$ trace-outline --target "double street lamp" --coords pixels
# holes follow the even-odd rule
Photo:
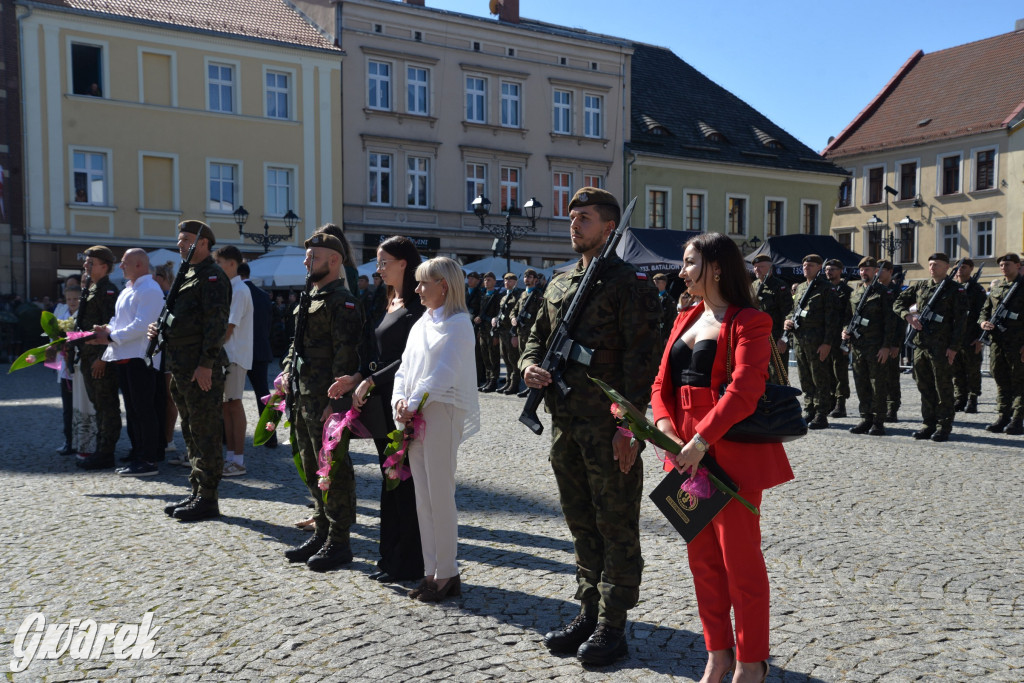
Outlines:
[[[290,209],[283,215],[283,220],[288,230],[288,235],[275,234],[271,235],[269,225],[266,219],[263,228],[263,233],[250,233],[244,232],[244,226],[250,213],[241,204],[233,213],[234,219],[239,229],[240,237],[247,238],[264,248],[264,253],[268,252],[270,247],[282,241],[292,239],[294,229],[301,219]]]
[[[480,220],[481,229],[487,229],[499,240],[503,240],[506,259],[506,272],[511,272],[511,247],[513,239],[534,231],[542,209],[542,204],[532,197],[519,209],[513,202],[505,210],[505,223],[487,223],[486,219],[490,212],[492,202],[481,194],[472,202],[473,212]],[[524,210],[529,223],[517,225],[512,222],[513,217],[519,218],[523,216]]]

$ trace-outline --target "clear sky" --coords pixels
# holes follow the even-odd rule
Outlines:
[[[1024,3],[1019,0],[892,0],[888,2],[819,0],[520,0],[520,14],[524,17],[666,47],[720,85],[737,95],[811,148],[821,152],[830,137],[838,134],[869,102],[916,49],[928,53],[1012,31],[1017,19],[1024,19]],[[426,6],[488,17],[488,0],[426,0]]]

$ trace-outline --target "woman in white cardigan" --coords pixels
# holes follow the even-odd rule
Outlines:
[[[412,419],[425,394],[430,394],[422,408],[423,426],[421,434],[413,440],[408,449],[408,460],[414,482],[425,573],[422,583],[409,593],[410,597],[426,602],[437,602],[449,596],[461,596],[461,584],[456,557],[458,537],[455,491],[456,453],[461,442],[479,430],[479,413],[474,356],[474,334],[466,303],[464,280],[460,266],[448,257],[437,257],[420,264],[416,270],[417,292],[427,310],[411,329],[401,363],[396,375],[391,403],[397,423],[407,424]]]

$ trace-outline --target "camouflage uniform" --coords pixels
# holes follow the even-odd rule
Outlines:
[[[657,354],[660,312],[656,289],[630,265],[612,255],[582,310],[573,336],[578,343],[596,351],[590,367],[571,361],[562,377],[573,390],[563,399],[552,385],[545,393],[546,410],[552,415],[552,439],[550,459],[559,491],[562,510],[573,538],[577,566],[578,598],[588,612],[596,606],[599,621],[621,629],[628,610],[637,604],[643,563],[640,545],[639,518],[644,472],[639,457],[628,474],[621,473],[613,456],[612,439],[617,430],[606,395],[588,379],[588,373],[616,388],[639,408],[649,404],[651,385],[660,360]],[[574,269],[553,278],[544,293],[544,300],[520,360],[521,370],[542,362],[553,331],[576,291],[585,271],[582,258]]]
[[[518,368],[518,361],[520,352],[519,348],[512,346],[512,338],[516,333],[512,326],[511,319],[513,311],[524,290],[515,288],[506,292],[499,301],[497,333],[500,341],[501,354],[506,368],[506,381],[504,387],[500,388],[506,391],[518,392],[521,379],[521,374]]]
[[[477,340],[484,366],[486,385],[497,389],[497,384],[500,374],[500,353],[495,329],[492,325],[492,319],[497,317],[500,297],[496,288],[490,292],[484,291],[481,296],[479,314],[481,321],[477,329],[478,336]]]
[[[800,320],[800,326],[789,335],[796,340],[795,351],[801,388],[804,394],[804,406],[808,415],[815,415],[824,420],[833,407],[834,378],[828,358],[824,361],[819,360],[818,347],[825,343],[831,343],[841,331],[841,317],[840,302],[829,283],[822,278],[798,284],[793,300],[800,302],[809,287],[814,287]]]
[[[770,315],[772,319],[772,338],[776,343],[781,338],[785,331],[783,326],[786,318],[791,314],[793,307],[793,299],[789,285],[776,276],[769,274],[764,281],[756,280],[752,283],[752,290],[755,302],[760,310]],[[789,354],[789,346],[782,355],[783,367],[788,368]],[[770,367],[770,381],[778,383],[779,379],[775,377],[776,372],[773,363]]]
[[[890,358],[886,365],[887,378],[886,421],[896,421],[897,413],[901,405],[901,377],[902,373],[901,358],[903,351],[903,343],[906,333],[907,323],[897,316],[896,327],[894,333],[895,346],[897,350],[896,358]],[[889,284],[885,286],[890,299],[894,302],[902,290],[901,286],[896,280],[891,280]]]
[[[292,417],[294,433],[301,459],[307,487],[314,499],[314,518],[316,522],[316,536],[347,545],[349,541],[349,530],[356,517],[356,501],[354,471],[347,447],[340,445],[332,452],[333,464],[330,474],[331,482],[327,491],[320,490],[316,472],[319,468],[317,456],[321,448],[324,423],[320,418],[330,402],[334,413],[343,410],[342,402],[331,402],[326,392],[336,377],[353,374],[360,368],[358,348],[363,338],[364,315],[357,299],[338,278],[322,288],[313,287],[303,337],[293,341],[298,390]],[[291,348],[282,367],[284,372],[291,373],[293,356]]]
[[[826,362],[829,366],[834,378],[834,397],[833,404],[844,406],[845,402],[851,395],[850,388],[849,375],[850,357],[841,350],[841,329],[847,326],[852,316],[850,302],[853,289],[846,282],[841,281],[831,286],[839,302],[841,313],[840,317],[839,332],[831,341],[831,350]],[[837,417],[845,417],[845,410],[841,410],[842,414],[833,415]]]
[[[222,407],[227,357],[223,349],[223,341],[227,330],[231,296],[230,281],[211,256],[190,265],[169,313],[173,316],[164,332],[164,355],[167,369],[171,374],[170,392],[181,419],[181,428],[192,468],[189,478],[193,493],[205,499],[215,500],[224,465],[222,448],[223,428]],[[204,392],[192,378],[198,367],[211,368],[211,389]]]
[[[947,434],[951,429],[954,417],[953,400],[952,367],[945,356],[948,348],[960,354],[966,327],[968,307],[965,293],[954,282],[945,289],[940,300],[934,303],[932,311],[942,317],[942,322],[934,321],[928,324],[928,330],[917,334],[915,341],[917,347],[913,352],[913,372],[921,397],[923,423],[927,429],[937,428]],[[912,305],[916,304],[918,313],[922,312],[940,283],[928,279],[911,285],[898,296],[894,305],[895,313],[905,320]]]
[[[867,297],[860,312],[862,323],[857,327],[861,337],[853,337],[847,342],[851,352],[855,385],[859,401],[858,410],[862,419],[871,422],[876,426],[882,426],[887,408],[886,403],[888,395],[887,387],[889,379],[888,369],[891,362],[879,363],[877,357],[879,350],[897,345],[896,333],[899,320],[893,310],[893,302],[887,289],[879,283],[872,285],[862,282],[853,292],[849,301],[851,316],[855,313],[862,298]]]
[[[977,281],[969,281],[961,287],[965,293],[968,303],[968,320],[963,342],[963,351],[957,355],[953,365],[954,402],[962,409],[973,396],[975,403],[981,392],[982,378],[981,374],[982,352],[973,350],[973,342],[981,336],[979,317],[987,297],[985,290]]]
[[[487,380],[486,372],[481,347],[479,340],[483,320],[480,325],[473,323],[475,337],[477,341],[475,345],[475,361],[477,373],[477,384],[482,386]],[[467,294],[466,298],[468,311],[472,320],[479,316],[480,312],[480,307],[483,291],[479,285],[470,289],[467,285]]]
[[[1002,324],[1006,329],[1004,333],[995,328],[990,333],[992,341],[990,348],[990,371],[997,387],[997,413],[999,418],[1010,419],[1016,422],[1024,418],[1024,365],[1021,361],[1021,349],[1024,343],[1024,283],[1023,281],[1007,305],[1011,315],[1003,319]],[[996,309],[1003,300],[1013,283],[1004,279],[992,288],[978,318],[978,323],[990,320]],[[1024,273],[1017,278],[1024,279]],[[1012,319],[1014,313],[1017,319]]]
[[[659,292],[658,299],[660,310],[660,319],[659,323],[660,339],[660,344],[659,348],[663,349],[673,326],[678,313],[677,306],[677,302],[674,301],[667,290],[663,292]]]
[[[519,348],[520,354],[524,350],[539,309],[543,302],[543,290],[537,285],[520,295],[512,312],[512,317],[516,318],[517,323],[516,330],[519,337]]]
[[[95,409],[97,425],[96,456],[112,456],[122,428],[118,378],[115,365],[108,363],[102,378],[94,378],[92,374],[92,364],[101,358],[106,347],[102,345],[90,345],[84,344],[79,346],[81,376],[89,398]],[[91,331],[95,325],[106,325],[113,318],[119,291],[105,276],[83,291],[77,316],[77,328],[82,331]]]

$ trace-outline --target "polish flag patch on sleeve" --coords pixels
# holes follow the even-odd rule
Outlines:
[[[648,278],[646,273],[640,272],[636,272],[635,274],[637,279],[642,281],[646,281]]]
[[[347,301],[346,300],[345,305],[347,309],[355,309],[357,305],[353,302]]]
[[[208,281],[212,282],[216,282],[218,279],[218,278],[215,274],[214,276],[210,276],[208,277]]]

